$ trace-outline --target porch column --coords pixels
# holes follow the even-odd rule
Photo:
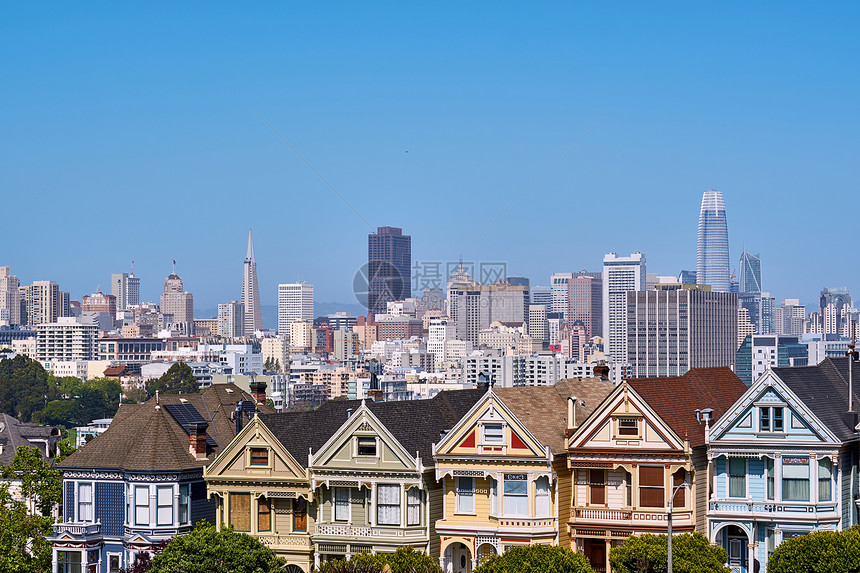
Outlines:
[[[52,567],[51,571],[55,573],[58,571],[58,551],[56,547],[52,548]]]
[[[605,543],[605,571],[610,571],[610,557],[611,543],[611,539],[607,539]]]
[[[751,573],[755,572],[754,571],[755,553],[755,543],[751,541],[748,544],[748,564],[747,571]]]
[[[406,485],[401,483],[400,490],[400,519],[401,527],[405,528],[407,524],[407,506]]]
[[[320,555],[318,551],[314,551],[314,568],[318,569],[320,566]]]

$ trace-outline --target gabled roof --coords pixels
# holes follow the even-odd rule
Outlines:
[[[828,358],[816,366],[772,368],[773,373],[780,378],[813,413],[824,424],[842,441],[856,440],[858,435],[850,425],[846,423],[844,417],[848,410],[848,357],[844,358]],[[857,377],[854,390],[854,403],[855,411],[860,411],[860,398],[857,393],[857,384],[860,380],[860,363],[854,367]]]
[[[440,392],[433,399],[386,402],[366,401],[366,405],[406,450],[412,455],[417,451],[426,465],[432,460],[432,443],[439,440],[442,431],[452,428],[485,393],[482,389],[472,390],[452,390]],[[341,428],[351,414],[357,410],[363,401],[357,400],[334,400],[325,403],[317,409],[309,412],[273,414],[260,415],[260,419],[303,467],[307,467],[309,450],[313,448],[314,454]]]
[[[612,383],[595,378],[565,379],[552,386],[500,388],[493,389],[495,393],[533,435],[545,446],[549,446],[553,454],[566,453],[565,433],[567,426],[567,398],[574,395],[577,399],[576,412],[577,420],[583,420],[616,388]]]
[[[688,439],[691,447],[703,446],[705,442],[705,424],[697,421],[695,409],[713,408],[713,419],[717,420],[727,412],[732,406],[746,391],[747,387],[730,368],[725,367],[691,369],[682,376],[676,377],[648,378],[630,379],[626,381],[681,439]]]
[[[58,467],[62,469],[85,468],[152,472],[193,470],[207,465],[235,436],[235,423],[230,419],[238,401],[253,401],[251,395],[232,384],[217,384],[205,389],[202,393],[184,394],[166,394],[151,399],[142,404],[121,404],[107,430],[64,460]],[[207,459],[197,460],[189,451],[189,436],[185,429],[163,406],[182,403],[192,404],[209,425],[207,433],[215,445],[208,448]],[[272,411],[265,406],[259,405],[261,411]]]
[[[11,415],[0,413],[0,466],[8,465],[13,461],[18,448],[24,446],[31,447],[40,445],[29,440],[48,440],[52,437],[59,437],[59,430],[54,426],[42,426],[21,422]]]

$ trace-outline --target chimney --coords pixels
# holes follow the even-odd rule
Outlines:
[[[250,392],[255,401],[260,404],[265,404],[266,400],[266,392],[267,384],[264,382],[258,382],[254,381],[249,384]]]
[[[601,360],[594,366],[593,370],[594,376],[598,377],[603,381],[609,381],[610,368],[605,362]]]
[[[206,459],[207,455],[207,436],[206,431],[208,428],[208,423],[204,421],[199,422],[190,422],[188,426],[189,432],[189,451],[197,460]]]

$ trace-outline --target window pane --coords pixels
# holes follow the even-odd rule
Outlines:
[[[258,498],[258,531],[271,531],[271,512],[270,501],[264,497]]]
[[[810,497],[809,470],[808,458],[783,457],[783,478],[782,482],[783,490],[783,500],[792,501],[809,501]]]
[[[334,517],[335,521],[348,521],[349,517],[350,489],[346,488],[335,488],[335,513]]]
[[[773,410],[773,429],[775,432],[779,432],[783,431],[784,427],[783,422],[783,407],[774,407]]]
[[[663,488],[649,487],[642,487],[640,490],[640,505],[643,507],[665,507],[664,490]]]
[[[185,484],[180,486],[179,507],[179,519],[180,523],[188,523],[189,519],[188,509],[189,499],[189,485]]]
[[[818,501],[831,501],[831,484],[832,464],[831,460],[826,458],[819,460],[818,493]]]
[[[503,505],[504,515],[509,516],[527,516],[529,512],[528,495],[528,483],[522,474],[505,474],[505,478],[503,486]]]
[[[357,438],[358,446],[357,450],[359,455],[376,456],[376,439],[371,437],[369,438]]]
[[[760,431],[770,431],[770,407],[760,407]]]
[[[399,485],[377,485],[377,522],[381,525],[400,525],[400,491],[401,489]]]
[[[412,487],[407,492],[407,525],[420,525],[421,494],[420,489]]]
[[[503,443],[504,437],[503,426],[500,424],[488,424],[484,426],[484,434],[485,442],[490,443]]]
[[[535,499],[535,513],[536,517],[550,517],[549,479],[545,477],[540,477],[535,483],[536,488]]]
[[[639,469],[639,485],[663,487],[664,483],[664,469],[661,467],[657,467],[641,466]]]
[[[157,489],[157,525],[169,525],[173,524],[173,487],[169,486],[166,487],[160,486]]]
[[[603,505],[606,503],[605,494],[605,474],[604,470],[589,470],[589,477],[590,503],[594,505]]]
[[[236,531],[250,531],[250,493],[229,493],[229,505],[230,523]]]
[[[729,497],[746,497],[746,461],[742,458],[729,458]]]
[[[250,459],[251,465],[260,465],[264,466],[268,465],[268,449],[264,448],[251,448]]]
[[[686,480],[686,471],[683,469],[679,469],[673,476],[673,492],[675,492],[675,488],[678,488],[676,493],[674,494],[673,503],[673,507],[684,507],[686,504],[686,487],[680,487]]]
[[[456,493],[457,503],[457,511],[464,513],[472,513],[475,511],[474,492],[474,478],[468,477],[457,478],[457,489]]]
[[[149,525],[150,521],[149,494],[149,487],[145,486],[135,486],[135,525]]]
[[[771,500],[774,499],[775,491],[775,481],[774,464],[774,460],[770,458],[766,458],[767,487],[767,499]]]

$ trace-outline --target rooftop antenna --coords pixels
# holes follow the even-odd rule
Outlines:
[[[131,264],[131,276],[134,276],[134,263],[135,263],[132,259]]]
[[[173,259],[173,274],[175,274],[175,269],[176,261],[177,260]]]
[[[849,413],[853,413],[854,411],[853,371],[853,363],[855,359],[856,335],[856,322],[851,320],[851,330],[852,338],[849,347],[848,355],[849,359],[848,370],[849,399],[848,404],[849,405],[848,409]]]

